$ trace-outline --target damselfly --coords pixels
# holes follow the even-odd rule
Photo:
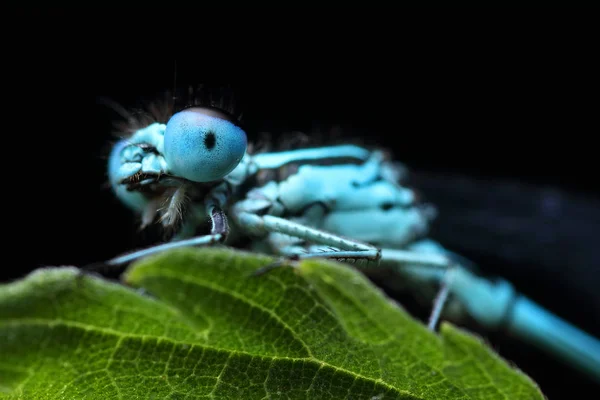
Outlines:
[[[434,331],[441,315],[468,314],[488,329],[500,327],[600,379],[600,341],[556,316],[516,291],[507,280],[490,280],[478,275],[459,257],[427,237],[430,225],[435,218],[435,207],[420,202],[412,189],[401,184],[407,169],[400,163],[394,162],[386,151],[348,144],[269,152],[252,151],[234,103],[226,96],[215,97],[204,91],[191,90],[179,110],[173,98],[164,106],[156,109],[168,112],[129,116],[130,134],[115,143],[109,156],[108,171],[110,183],[117,197],[140,217],[142,228],[158,222],[168,237],[165,243],[119,256],[103,263],[112,266],[119,266],[164,250],[188,246],[207,246],[219,243],[234,246],[245,243],[253,250],[278,255],[289,261],[311,258],[327,258],[351,263],[365,271],[375,266],[385,266],[396,272],[404,284],[419,295],[432,289],[433,307],[428,325]]]

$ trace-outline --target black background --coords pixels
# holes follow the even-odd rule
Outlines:
[[[245,123],[251,140],[262,131],[270,132],[324,130],[337,123],[346,137],[384,146],[415,171],[414,184],[440,207],[440,220],[432,235],[478,263],[483,270],[509,278],[520,290],[563,317],[599,336],[600,280],[596,238],[600,222],[596,137],[598,133],[597,74],[590,51],[559,34],[547,36],[537,33],[511,40],[499,35],[466,43],[444,37],[448,30],[439,29],[439,35],[412,37],[398,45],[393,39],[367,41],[382,48],[366,55],[365,46],[349,46],[331,59],[300,51],[297,58],[265,65],[268,75],[248,71],[259,68],[260,55],[242,54],[244,45],[236,47],[234,61],[196,60],[175,60],[163,51],[134,51],[135,36],[121,40],[121,47],[131,46],[127,57],[107,51],[94,49],[91,57],[80,55],[78,46],[68,47],[49,58],[39,55],[45,46],[38,44],[27,56],[12,57],[10,81],[17,85],[8,98],[5,157],[15,157],[5,164],[5,211],[11,240],[5,250],[7,259],[0,273],[4,282],[21,277],[34,268],[50,265],[81,265],[114,256],[140,243],[134,220],[105,187],[105,159],[115,113],[97,103],[98,96],[106,96],[127,107],[173,87],[175,69],[178,84],[206,82],[221,78],[214,69],[239,69],[235,86],[243,99]],[[486,337],[499,352],[533,377],[549,398],[565,398],[582,388],[598,389],[591,381],[530,347],[497,333]],[[518,208],[524,204],[534,204],[543,186],[555,188],[572,210],[568,230],[544,246],[536,232],[561,229],[562,225],[529,217]],[[494,233],[498,216],[515,216],[524,227],[499,238]],[[475,225],[469,213],[474,206],[484,215]],[[515,183],[529,189],[514,191]]]

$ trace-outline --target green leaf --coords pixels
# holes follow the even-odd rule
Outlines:
[[[441,399],[543,399],[536,384],[489,349],[479,339],[445,323],[439,335],[431,333],[354,269],[333,262],[303,261],[297,268],[283,267],[255,277],[253,271],[272,262],[271,258],[225,249],[187,249],[168,252],[133,265],[124,276],[126,283],[141,290],[89,276],[82,276],[73,268],[42,269],[17,282],[0,286],[0,398],[15,399]]]

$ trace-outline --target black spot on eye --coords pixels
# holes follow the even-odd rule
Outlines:
[[[394,206],[394,204],[390,202],[385,202],[380,205],[380,208],[385,211],[387,211],[393,208]]]
[[[211,150],[215,147],[216,141],[216,137],[214,133],[213,132],[209,132],[205,135],[204,139],[204,143],[205,147],[209,150]]]

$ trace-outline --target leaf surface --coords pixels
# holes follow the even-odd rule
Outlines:
[[[75,268],[40,269],[21,281],[0,286],[0,399],[441,399],[544,399],[537,386],[524,374],[506,363],[477,338],[445,323],[438,334],[431,333],[357,271],[342,264],[314,260],[304,261],[295,268],[281,267],[258,277],[252,273],[274,260],[269,257],[225,249],[182,249],[163,253],[132,265],[123,278],[131,288],[95,277],[79,275]]]

